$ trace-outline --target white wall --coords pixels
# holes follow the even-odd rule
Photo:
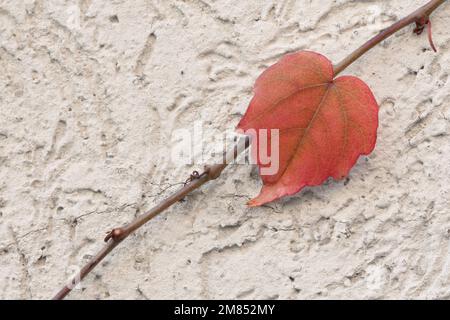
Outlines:
[[[0,298],[50,298],[73,271],[101,247],[105,231],[128,222],[174,190],[200,165],[184,166],[170,160],[170,136],[179,129],[190,129],[196,120],[203,121],[205,146],[210,144],[212,131],[222,132],[235,126],[251,98],[251,88],[259,73],[285,53],[302,49],[317,50],[336,62],[372,36],[427,1],[423,0],[362,1],[256,0],[202,0],[28,1],[0,0]],[[450,143],[450,83],[448,76],[450,60],[450,7],[447,3],[433,15],[434,38],[440,53],[431,52],[425,34],[419,37],[412,34],[412,26],[377,47],[346,71],[367,81],[381,105],[379,139],[375,153],[360,160],[347,180],[305,190],[298,195],[258,209],[248,209],[244,203],[259,192],[260,182],[255,169],[240,164],[227,169],[221,179],[203,188],[131,236],[87,278],[71,298],[131,299],[150,298],[450,298]]]

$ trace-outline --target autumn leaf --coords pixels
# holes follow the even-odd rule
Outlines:
[[[360,155],[366,155],[372,152],[376,142],[378,123],[378,105],[369,87],[360,79],[350,76],[344,76],[334,79],[333,65],[327,58],[317,53],[306,51],[301,51],[284,57],[276,64],[267,69],[257,80],[254,90],[255,94],[245,115],[238,125],[238,129],[243,130],[279,129],[279,168],[277,174],[261,175],[264,185],[259,196],[249,202],[249,206],[259,206],[282,197],[295,194],[307,186],[321,185],[330,177],[339,180],[346,176],[355,164]],[[260,170],[265,166],[258,160]],[[271,136],[269,135],[269,147],[271,143]]]

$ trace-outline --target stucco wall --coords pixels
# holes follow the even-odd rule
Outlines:
[[[337,62],[364,41],[427,1],[423,0],[358,1],[260,0],[133,0],[79,0],[0,0],[0,298],[50,298],[72,273],[102,246],[105,232],[132,220],[172,191],[202,164],[184,165],[170,160],[172,134],[202,122],[205,146],[213,142],[213,132],[223,132],[237,124],[251,97],[252,86],[259,73],[285,53],[303,49],[317,50]],[[450,4],[444,5],[433,17],[434,38],[440,53],[432,53],[425,35],[413,36],[411,26],[377,47],[346,71],[364,79],[372,88],[381,107],[379,137],[375,153],[360,160],[347,180],[308,189],[295,196],[258,209],[247,209],[245,202],[258,193],[261,184],[254,167],[242,165],[228,167],[221,179],[202,188],[131,236],[86,279],[70,298],[132,299],[201,298],[450,298],[450,81],[448,77],[450,62]]]

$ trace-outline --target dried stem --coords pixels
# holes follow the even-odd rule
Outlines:
[[[224,154],[223,163],[206,167],[204,172],[194,179],[189,182],[182,188],[161,202],[148,212],[138,217],[129,224],[124,227],[115,229],[109,232],[105,240],[106,244],[81,270],[77,275],[54,296],[53,300],[61,300],[99,263],[118,245],[133,232],[171,206],[184,198],[193,191],[199,188],[209,181],[217,179],[228,164],[233,162],[244,151],[249,147],[250,141],[248,137],[239,141],[232,150]]]
[[[368,51],[378,44],[397,32],[411,24],[416,23],[418,27],[423,29],[428,23],[430,14],[447,0],[433,0],[428,3],[411,14],[397,22],[388,28],[382,31],[376,36],[368,41],[363,45],[348,56],[339,63],[334,66],[335,75],[339,74]],[[435,45],[430,41],[433,48]],[[421,32],[416,31],[419,35]]]
[[[110,232],[105,239],[106,244],[81,270],[77,275],[54,296],[53,300],[58,300],[62,299],[91,271],[117,246],[132,233],[152,219],[209,181],[217,179],[229,163],[233,162],[249,145],[249,139],[243,139],[235,146],[233,150],[225,154],[223,164],[220,164],[206,167],[204,172],[195,177],[182,188],[164,200],[155,207],[143,215],[138,217],[132,222],[124,227],[115,229]],[[416,33],[421,33],[426,25],[429,25],[429,15],[447,0],[433,0],[428,3],[411,14],[383,31],[356,50],[341,62],[334,66],[335,75],[340,73],[364,54],[376,45],[400,30],[413,23],[417,23]]]

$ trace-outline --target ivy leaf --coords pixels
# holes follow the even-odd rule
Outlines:
[[[253,128],[257,133],[262,129],[279,129],[279,168],[275,174],[261,175],[264,185],[259,196],[249,202],[249,206],[259,206],[283,197],[297,193],[305,187],[322,185],[330,176],[337,180],[344,178],[355,164],[360,155],[366,155],[372,152],[376,144],[379,108],[374,96],[368,86],[360,79],[350,76],[343,76],[335,79],[332,63],[325,57],[317,53],[304,51],[284,56],[278,63],[269,68],[258,78],[254,90],[255,94],[246,113],[238,125],[238,129],[246,131]],[[267,167],[258,157],[258,165],[261,169]],[[272,136],[268,134],[268,145],[271,145]],[[255,133],[245,133],[252,136],[254,144]],[[258,145],[253,145],[259,153]]]

